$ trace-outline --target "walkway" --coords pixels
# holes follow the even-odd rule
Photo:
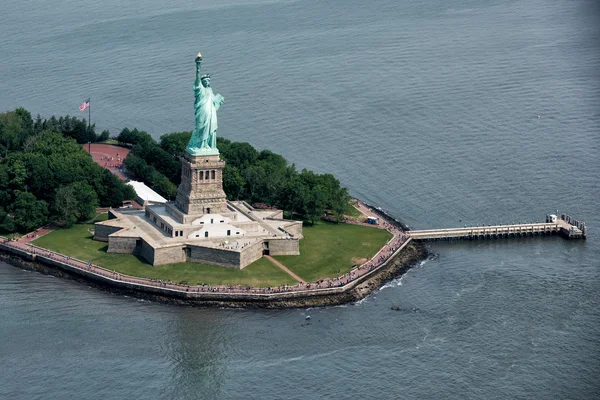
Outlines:
[[[304,283],[304,281],[290,270],[278,261],[269,255],[265,255],[264,257],[271,261],[274,264],[284,271],[289,275],[299,282]]]
[[[425,241],[430,240],[477,239],[518,237],[544,235],[560,234],[570,239],[586,239],[586,226],[585,222],[572,219],[568,216],[562,215],[561,217],[552,219],[548,215],[545,222],[517,224],[480,226],[471,227],[422,230],[409,231],[408,234],[412,239]]]
[[[371,208],[367,207],[362,201],[356,200],[358,201],[352,206],[359,211],[363,215],[357,219],[359,220],[352,220],[349,216],[345,222],[360,225],[366,226],[377,227],[381,229],[386,229],[387,225],[386,221],[377,214],[373,212]],[[378,218],[378,219],[376,224],[371,224],[366,221],[369,216],[374,216]]]
[[[82,144],[82,147],[88,152],[89,152],[93,159],[97,164],[110,171],[122,180],[127,182],[128,178],[124,173],[123,162],[127,156],[130,150],[126,148],[119,146],[100,143],[94,143],[90,144]]]
[[[24,235],[18,239],[18,242],[24,243],[28,243],[48,233],[52,232],[55,228],[56,227],[50,226],[45,226],[43,227],[38,229],[34,231]]]
[[[411,238],[404,232],[395,228],[388,224],[388,231],[394,235],[384,247],[380,249],[374,257],[361,265],[340,276],[322,279],[315,282],[305,282],[271,257],[271,261],[291,276],[298,280],[298,284],[263,288],[241,285],[201,285],[191,286],[186,284],[125,275],[102,267],[89,262],[83,261],[36,246],[28,242],[34,238],[26,238],[22,240],[11,240],[0,236],[0,248],[13,249],[31,255],[33,259],[41,260],[48,259],[63,264],[81,271],[84,275],[91,274],[109,281],[135,285],[141,289],[145,287],[154,287],[175,292],[235,294],[236,293],[266,295],[275,295],[287,292],[310,292],[335,289],[337,291],[344,291],[356,282],[360,278],[373,273],[386,264],[388,260],[410,242]]]
[[[201,285],[191,286],[186,284],[125,275],[86,261],[80,260],[39,247],[29,242],[42,235],[51,231],[52,227],[44,227],[17,240],[12,240],[0,236],[0,247],[10,251],[11,248],[31,255],[33,259],[41,260],[48,259],[63,264],[80,271],[85,275],[91,274],[109,281],[135,285],[139,288],[154,287],[175,292],[199,293],[244,294],[273,295],[288,292],[310,292],[335,289],[337,291],[343,291],[355,284],[358,279],[371,274],[380,268],[386,265],[387,261],[409,243],[411,239],[405,232],[384,220],[378,227],[388,230],[393,236],[373,257],[362,264],[339,276],[322,279],[315,282],[305,282],[286,267],[271,257],[266,256],[273,263],[299,282],[293,286],[287,285],[276,287],[253,287],[242,285]]]

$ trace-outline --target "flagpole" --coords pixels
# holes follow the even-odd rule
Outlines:
[[[91,96],[88,100],[88,131],[90,131],[91,127]]]

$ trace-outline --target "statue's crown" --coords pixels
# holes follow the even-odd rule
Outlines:
[[[210,79],[210,74],[204,74],[206,75],[202,75],[200,79],[202,80],[205,79]]]

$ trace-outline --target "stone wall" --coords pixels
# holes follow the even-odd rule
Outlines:
[[[247,307],[290,308],[323,306],[341,304],[361,299],[378,288],[385,282],[403,273],[418,260],[422,260],[427,256],[427,252],[423,246],[413,242],[409,239],[394,256],[379,268],[370,272],[344,287],[340,287],[307,291],[275,293],[271,294],[261,293],[194,292],[182,287],[176,290],[148,285],[142,285],[113,279],[108,270],[104,276],[93,273],[41,255],[34,255],[0,244],[0,259],[22,268],[50,274],[62,277],[73,277],[79,281],[85,281],[75,277],[84,277],[88,283],[97,283],[99,287],[115,293],[131,295],[141,298],[181,305],[190,305],[224,307]],[[20,255],[19,256],[4,255],[4,251]],[[24,261],[21,257],[30,260],[36,260],[37,262]]]
[[[283,210],[278,210],[269,216],[270,219],[283,219]]]
[[[0,244],[0,250],[8,252],[19,256],[25,259],[31,261],[36,259],[35,255],[33,255],[25,251],[11,247],[12,246],[7,246],[3,244]]]
[[[161,265],[176,263],[185,262],[184,249],[184,245],[176,245],[172,246],[159,248],[154,249],[154,255],[152,263],[154,266]]]
[[[109,241],[109,245],[106,253],[132,254],[136,254],[136,246],[138,237],[110,237],[108,243]]]
[[[108,236],[111,234],[116,232],[122,229],[121,227],[118,227],[103,225],[97,222],[94,226],[94,235],[93,239],[99,241],[108,242],[109,240]]]
[[[145,240],[142,240],[138,250],[140,256],[144,259],[149,263],[153,265],[154,265],[155,251],[153,247],[148,244]]]
[[[270,255],[300,255],[299,246],[299,240],[295,239],[286,239],[273,238],[264,241],[269,243],[269,247]]]
[[[295,236],[302,236],[303,229],[303,225],[302,221],[294,221],[287,224],[282,227],[286,230],[286,231]]]
[[[188,245],[190,256],[188,261],[215,265],[230,268],[241,269],[240,264],[240,252],[225,249],[221,249],[202,247],[192,245]]]
[[[253,243],[242,249],[240,257],[240,264],[239,268],[242,269],[248,265],[252,263],[262,257],[263,251],[263,241],[260,240]]]

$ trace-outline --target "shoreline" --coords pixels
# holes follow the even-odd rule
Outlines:
[[[186,306],[232,308],[262,308],[277,309],[332,306],[355,302],[364,298],[391,280],[402,275],[418,262],[427,258],[428,252],[423,244],[410,241],[385,263],[378,268],[350,283],[346,287],[299,292],[287,292],[268,294],[246,293],[224,293],[175,291],[148,286],[137,285],[100,276],[96,276],[74,268],[65,263],[43,257],[34,258],[33,255],[17,250],[7,252],[4,248],[0,249],[0,260],[14,267],[76,281],[104,291],[167,304]]]
[[[168,304],[185,306],[235,308],[265,308],[276,309],[333,306],[359,301],[388,282],[406,273],[412,266],[428,257],[430,253],[424,245],[408,238],[382,263],[358,274],[357,277],[336,286],[309,288],[303,290],[262,292],[255,290],[243,292],[237,291],[206,291],[187,286],[147,284],[140,278],[137,282],[120,279],[119,274],[113,274],[108,270],[98,272],[97,268],[74,265],[72,260],[57,257],[41,248],[34,248],[32,252],[4,244],[0,244],[0,260],[16,267],[45,274],[77,281],[107,292],[125,295],[136,298]],[[366,203],[361,202],[388,223],[402,231],[407,229],[405,224],[381,210]],[[378,253],[390,245],[389,241]]]
[[[399,219],[382,209],[378,207],[372,205],[364,201],[356,199],[366,207],[371,209],[371,211],[390,224],[404,231],[410,231],[410,228],[403,222]]]

